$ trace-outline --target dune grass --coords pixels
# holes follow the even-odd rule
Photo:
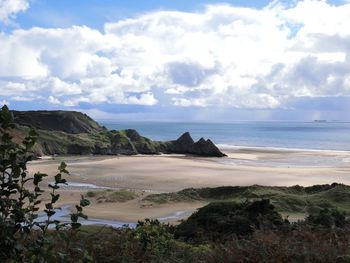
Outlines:
[[[275,206],[277,211],[291,213],[307,213],[316,212],[324,208],[336,208],[350,215],[350,186],[335,183],[330,185],[318,185],[307,187],[298,186],[286,187],[280,187],[262,186],[256,185],[244,187],[236,186],[232,187],[202,188],[198,189],[192,188],[186,189],[178,192],[157,194],[149,195],[142,200],[160,204],[175,202],[211,201],[229,201],[244,202],[248,200],[252,201],[262,199],[270,199],[272,204]]]
[[[95,198],[97,199],[99,203],[106,202],[116,203],[119,202],[126,202],[134,199],[139,196],[137,195],[139,194],[134,191],[124,189],[118,190],[113,190],[107,189],[109,190],[95,191],[91,191],[87,192],[86,196],[89,198]]]

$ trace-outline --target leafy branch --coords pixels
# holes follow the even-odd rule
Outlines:
[[[38,221],[40,206],[45,190],[40,186],[47,174],[37,172],[33,176],[29,175],[27,168],[27,163],[35,157],[31,151],[37,140],[38,135],[33,128],[19,144],[12,135],[16,128],[12,114],[7,106],[3,106],[0,112],[0,223],[0,262],[37,262],[64,261],[66,255],[61,253],[56,253],[54,249],[56,244],[57,238],[66,243],[68,249],[74,249],[69,246],[69,235],[74,234],[81,225],[78,221],[80,218],[87,219],[87,215],[83,214],[83,208],[91,203],[82,196],[79,205],[75,206],[76,212],[70,214],[71,222],[65,223],[52,219],[59,207],[55,206],[61,197],[57,192],[61,185],[68,184],[64,176],[69,174],[67,166],[63,161],[58,168],[58,172],[54,177],[54,182],[48,185],[50,192],[50,200],[44,204],[46,219],[42,221]]]

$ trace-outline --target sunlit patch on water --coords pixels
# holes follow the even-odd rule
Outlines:
[[[188,215],[192,213],[191,211],[179,211],[175,212],[164,217],[161,217],[157,219],[160,221],[165,221],[177,219],[181,218]]]
[[[288,157],[282,158],[261,159],[255,160],[239,159],[231,158],[217,159],[217,163],[218,162],[225,165],[236,166],[240,165],[257,166],[269,167],[292,168],[299,168],[308,167],[310,168],[315,167],[320,168],[335,167],[345,165],[350,165],[350,157],[334,156],[321,156],[317,155],[313,156],[312,155],[302,156],[294,156],[288,155]]]
[[[71,188],[88,189],[113,189],[110,187],[98,186],[98,185],[86,183],[72,182],[67,182],[67,184],[60,184],[60,187],[63,188]],[[54,184],[54,182],[50,182],[50,184]]]
[[[116,228],[120,228],[124,226],[130,227],[131,228],[135,228],[137,223],[118,221],[112,220],[108,220],[89,218],[88,220],[84,220],[84,219],[78,221],[83,225],[99,225],[110,226]],[[56,220],[60,221],[62,223],[70,223],[70,214],[72,213],[70,209],[70,205],[65,205],[60,208],[56,209],[55,210],[56,213],[50,218],[51,221]],[[48,219],[45,213],[40,213],[38,219],[37,217],[36,222],[43,222]],[[55,225],[51,225],[52,229]]]

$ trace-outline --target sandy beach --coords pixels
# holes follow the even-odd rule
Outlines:
[[[56,173],[58,164],[63,160],[67,163],[70,175],[67,179],[75,185],[65,188],[61,192],[61,197],[60,205],[71,204],[78,200],[80,195],[90,190],[96,191],[99,187],[121,189],[131,189],[138,193],[138,198],[122,203],[100,203],[92,197],[92,204],[85,210],[89,216],[95,218],[133,222],[147,218],[163,218],[168,222],[174,222],[187,216],[198,208],[204,206],[205,202],[163,204],[165,205],[148,204],[141,200],[150,193],[172,192],[192,187],[211,187],[232,185],[241,186],[257,184],[261,185],[282,186],[301,185],[305,186],[319,184],[339,183],[350,184],[350,153],[338,151],[320,151],[286,150],[258,148],[238,148],[236,149],[222,149],[229,156],[222,158],[208,158],[178,155],[134,156],[103,156],[63,157],[49,158],[31,162],[28,167],[31,173],[38,171],[52,175]],[[52,181],[52,177],[46,179],[45,183]],[[174,212],[179,216],[173,217]],[[90,189],[95,186],[97,189]]]

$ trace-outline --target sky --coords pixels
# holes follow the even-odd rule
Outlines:
[[[350,1],[334,0],[270,1],[266,0],[252,1],[237,0],[225,1],[204,1],[186,0],[170,1],[150,0],[146,1],[136,0],[123,1],[112,0],[0,0],[0,105],[7,104],[11,109],[22,110],[57,109],[82,111],[99,120],[106,119],[136,121],[196,121],[223,122],[239,120],[263,120],[310,121],[318,119],[350,121]]]

